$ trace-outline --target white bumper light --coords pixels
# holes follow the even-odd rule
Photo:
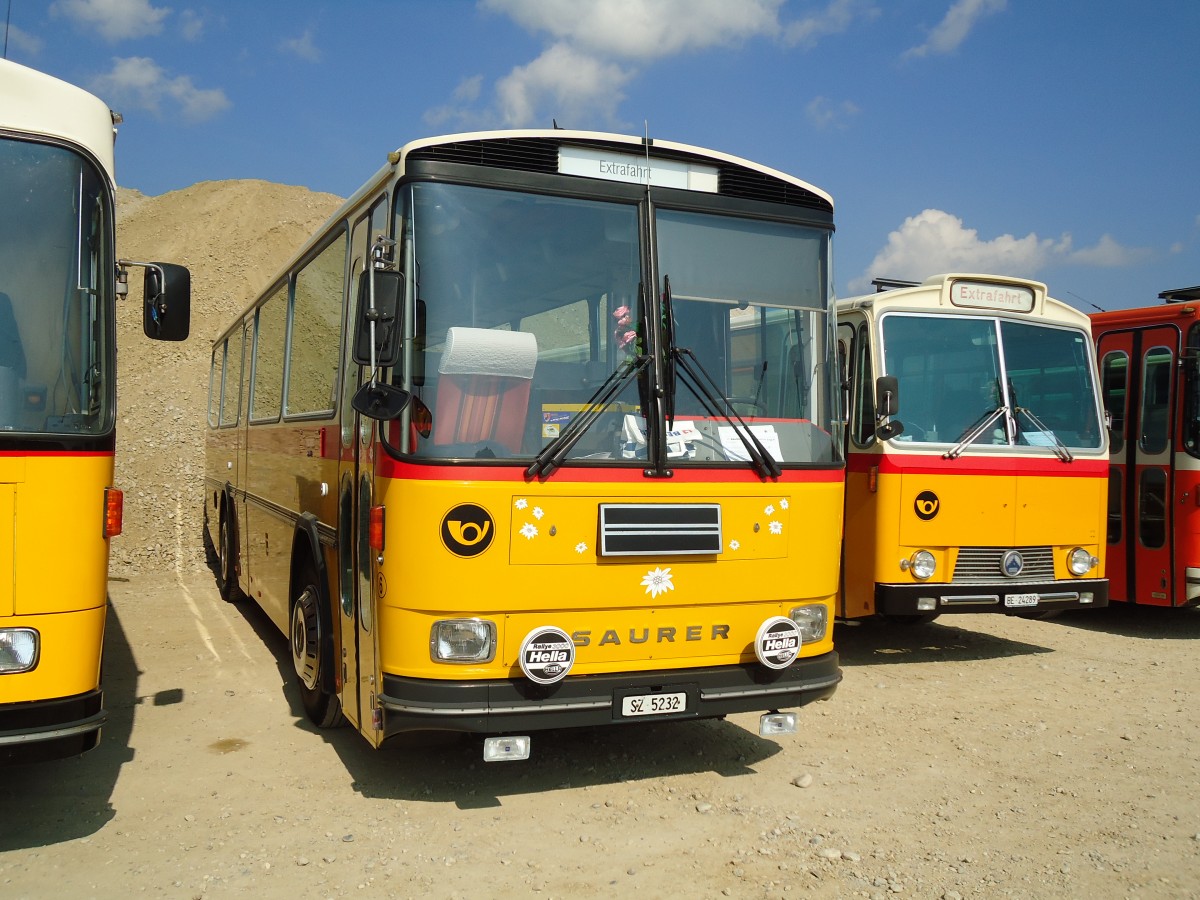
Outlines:
[[[431,658],[436,662],[466,664],[488,663],[494,659],[496,647],[496,625],[491,621],[479,619],[438,620],[431,628],[430,645]]]
[[[484,739],[484,761],[488,762],[524,760],[529,758],[531,746],[531,739],[527,736],[505,736],[501,737],[492,737]]]
[[[827,631],[828,614],[827,607],[823,604],[812,604],[793,608],[789,613],[789,617],[799,628],[801,637],[804,643],[819,641],[825,638]]]
[[[0,674],[12,674],[28,671],[34,668],[38,662],[40,640],[37,630],[27,628],[12,628],[8,629],[0,629]]]
[[[780,713],[776,712],[764,714],[760,717],[759,730],[759,735],[765,737],[786,734],[793,734],[797,732],[797,715],[793,712]]]
[[[929,612],[937,610],[937,597],[919,597],[916,604],[918,612]]]
[[[1072,574],[1079,576],[1085,575],[1099,564],[1099,559],[1088,551],[1082,548],[1076,547],[1069,552],[1068,557],[1068,567]]]

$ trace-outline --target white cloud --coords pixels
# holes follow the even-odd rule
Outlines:
[[[791,46],[814,44],[819,37],[846,30],[855,18],[875,15],[872,0],[830,0],[824,10],[795,21],[781,21],[780,12],[787,0],[605,0],[585,3],[578,0],[479,0],[480,8],[506,16],[529,33],[546,35],[548,43],[537,59],[513,69],[495,83],[491,109],[478,110],[456,98],[455,102],[430,110],[424,118],[433,125],[449,122],[482,127],[515,127],[550,124],[552,118],[571,128],[619,125],[617,114],[626,86],[641,74],[642,67],[672,56],[719,47],[737,47],[756,37]],[[844,105],[839,115],[850,113]]]
[[[1007,0],[955,0],[943,19],[930,33],[925,43],[910,49],[903,54],[903,58],[918,58],[933,55],[945,55],[953,52],[965,41],[977,23],[985,16],[1004,11],[1007,5]]]
[[[162,30],[164,19],[171,13],[169,8],[152,6],[149,0],[55,0],[50,7],[51,16],[66,18],[79,27],[97,32],[107,41],[113,42],[126,38],[133,38],[159,34]]]
[[[193,10],[185,9],[180,15],[180,33],[186,41],[193,42],[197,41],[203,36],[206,26],[205,20]]]
[[[965,227],[962,219],[940,210],[928,209],[918,215],[906,219],[900,228],[890,233],[886,245],[874,258],[864,273],[850,282],[848,288],[855,293],[869,289],[871,279],[881,277],[920,280],[936,274],[953,271],[1004,274],[1031,277],[1051,264],[1072,264],[1096,267],[1117,267],[1138,263],[1152,254],[1149,249],[1124,247],[1107,234],[1093,246],[1076,250],[1068,233],[1057,239],[1041,238],[1032,233],[1020,238],[1007,234],[988,240],[981,239],[977,230]]]
[[[35,56],[40,53],[44,45],[42,40],[20,29],[16,26],[9,24],[7,36],[7,42],[10,49],[16,49],[31,56]]]
[[[315,63],[320,61],[322,57],[321,52],[314,42],[312,30],[308,29],[299,37],[281,40],[279,47],[281,51],[292,54],[306,61]]]
[[[844,101],[837,103],[822,96],[818,96],[808,103],[805,108],[807,117],[817,130],[843,129],[847,127],[849,120],[857,116],[861,110],[851,101]]]
[[[109,105],[119,109],[123,105],[147,110],[161,116],[165,105],[175,106],[185,120],[196,122],[207,120],[230,107],[231,103],[221,89],[198,89],[187,76],[170,77],[150,58],[133,57],[114,60],[113,70],[93,80],[91,89],[105,98]]]

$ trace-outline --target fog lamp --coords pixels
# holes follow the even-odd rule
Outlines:
[[[1099,564],[1099,559],[1088,551],[1077,546],[1068,553],[1068,568],[1074,575],[1079,576],[1085,575]]]
[[[827,632],[828,614],[827,607],[823,604],[810,604],[794,608],[789,613],[789,617],[799,626],[802,641],[806,643],[823,640]]]
[[[1080,592],[1079,599],[1080,604],[1090,604],[1094,602],[1094,596],[1093,592]]]
[[[437,662],[468,664],[489,662],[494,659],[496,644],[496,625],[491,621],[479,619],[454,619],[436,621],[431,628],[430,647],[431,658]]]
[[[916,604],[917,611],[924,612],[936,611],[937,607],[937,597],[918,597]]]
[[[503,736],[485,738],[483,755],[485,762],[524,760],[529,758],[531,746],[531,740],[529,736]]]
[[[36,666],[39,654],[39,635],[36,630],[27,628],[0,629],[0,674],[10,674],[28,671]]]
[[[797,715],[793,712],[773,712],[761,715],[759,726],[759,735],[765,737],[786,734],[793,734],[797,732]]]

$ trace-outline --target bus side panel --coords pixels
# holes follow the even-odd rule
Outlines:
[[[739,663],[751,659],[754,631],[767,616],[784,615],[801,603],[824,602],[831,623],[824,640],[803,647],[802,657],[832,652],[832,604],[837,587],[843,489],[838,482],[777,484],[775,498],[762,498],[760,485],[655,484],[653,497],[630,493],[629,486],[552,482],[534,487],[512,482],[434,482],[379,479],[378,494],[388,511],[385,561],[376,578],[380,614],[381,670],[422,679],[511,678],[517,649],[528,631],[539,625],[556,625],[575,637],[579,655],[573,674]],[[599,503],[721,503],[724,552],[712,555],[597,558],[597,519]],[[501,651],[493,663],[472,668],[430,663],[430,627],[436,619],[474,616],[496,620]],[[490,543],[474,556],[455,555],[442,535],[447,531],[473,541],[478,531],[460,527],[467,513],[461,503],[486,510]]]
[[[897,566],[898,523],[895,516],[881,515],[881,511],[896,508],[899,477],[877,478],[877,492],[870,491],[870,476],[868,472],[853,470],[847,472],[844,554],[842,593],[839,604],[839,615],[851,619],[875,613],[875,585],[877,581],[891,580],[902,574]],[[879,456],[867,456],[866,460],[878,460]]]

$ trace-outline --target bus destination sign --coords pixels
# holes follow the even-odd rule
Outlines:
[[[949,297],[952,304],[959,307],[997,310],[1015,312],[1031,312],[1034,307],[1035,296],[1033,290],[1027,287],[992,283],[965,281],[952,281],[949,287]]]
[[[660,187],[716,193],[718,189],[718,172],[716,168],[683,161],[667,160],[633,154],[623,154],[565,145],[560,147],[558,170],[562,174],[650,185]]]

